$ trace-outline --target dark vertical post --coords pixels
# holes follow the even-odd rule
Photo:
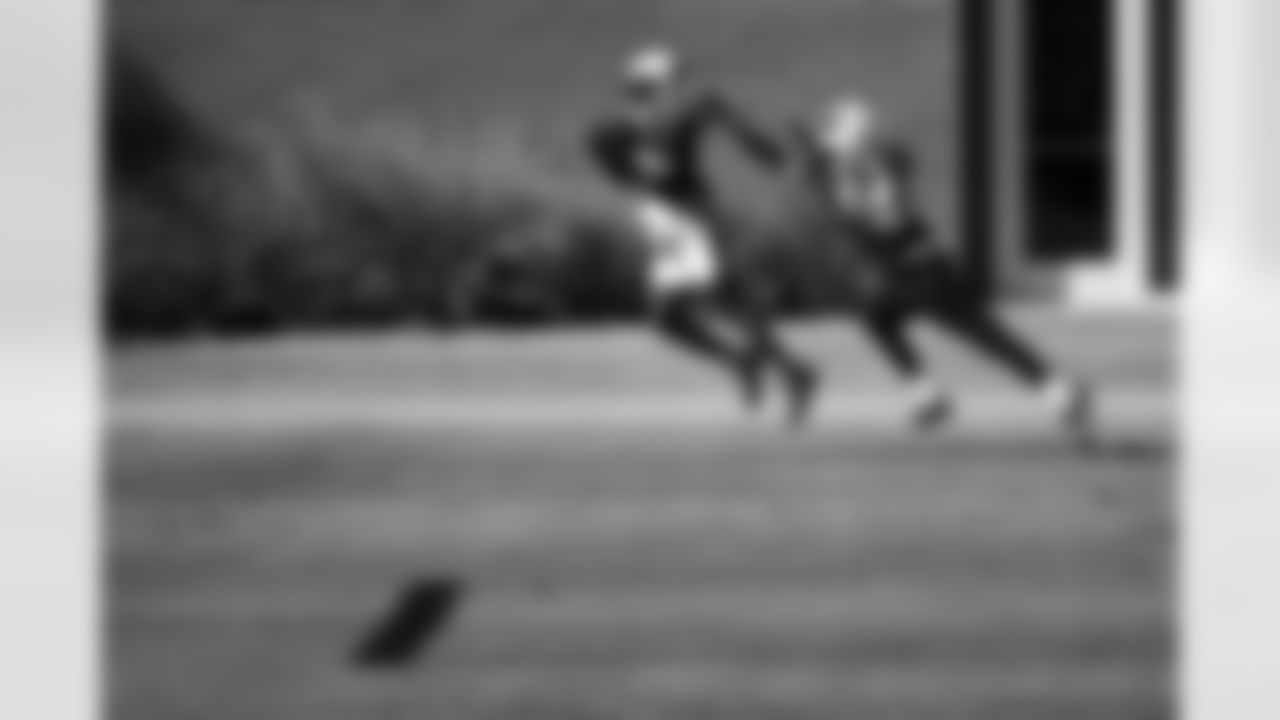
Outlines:
[[[992,155],[992,109],[994,98],[992,92],[993,55],[996,43],[992,30],[992,0],[964,0],[960,5],[958,51],[960,120],[959,131],[958,193],[962,207],[963,227],[963,250],[966,264],[972,273],[976,285],[985,296],[992,292],[994,259],[992,209],[992,188],[994,165]]]
[[[1154,248],[1152,273],[1156,286],[1162,289],[1171,289],[1179,283],[1182,246],[1181,203],[1181,66],[1180,49],[1182,0],[1149,0],[1154,3],[1151,46],[1153,55],[1152,103],[1153,117],[1150,139],[1152,146],[1151,158]]]

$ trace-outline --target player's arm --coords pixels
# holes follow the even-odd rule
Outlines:
[[[879,143],[874,153],[875,167],[889,184],[896,211],[902,215],[914,215],[917,211],[915,204],[915,178],[916,160],[911,148],[903,140],[887,139]]]
[[[784,131],[782,149],[787,173],[794,187],[814,198],[827,198],[830,194],[828,184],[829,180],[824,170],[823,151],[818,145],[814,135],[814,130],[804,120],[794,119],[787,124]]]
[[[911,148],[904,141],[893,139],[881,141],[877,149],[877,159],[884,171],[891,176],[896,185],[905,190],[913,184],[916,167],[916,158]]]
[[[609,181],[621,187],[628,187],[634,179],[628,156],[626,129],[617,122],[603,122],[597,124],[588,130],[586,140],[587,152],[597,170]]]
[[[780,170],[787,160],[787,154],[783,143],[764,130],[755,122],[737,105],[720,96],[709,96],[703,103],[703,111],[711,124],[722,130],[745,152],[758,162],[772,170]]]
[[[893,236],[900,258],[911,261],[931,261],[950,256],[946,247],[938,243],[924,217],[917,192],[916,182],[917,160],[912,147],[900,138],[894,139],[890,138],[879,141],[873,151],[875,167],[889,187],[890,191],[886,199],[888,206],[884,209],[900,231]]]

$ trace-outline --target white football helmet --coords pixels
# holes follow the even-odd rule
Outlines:
[[[669,85],[678,79],[683,69],[683,62],[678,52],[669,46],[661,45],[652,45],[640,49],[631,55],[624,68],[624,79],[627,84],[634,87],[660,87]]]
[[[820,140],[826,149],[839,153],[849,153],[856,152],[865,146],[878,130],[878,117],[870,102],[864,98],[852,96],[846,96],[833,101],[821,119],[819,128]]]

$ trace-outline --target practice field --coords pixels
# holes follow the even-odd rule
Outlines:
[[[862,343],[828,324],[796,332],[796,341],[832,371],[830,393],[810,431],[789,434],[768,418],[744,418],[719,380],[633,331],[536,336],[318,338],[119,351],[113,362],[109,513],[111,717],[117,720],[200,720],[822,718],[868,720],[1164,720],[1174,717],[1173,561],[1176,541],[1171,435],[1170,329],[1165,319],[1026,317],[1039,338],[1103,384],[1106,443],[1088,452],[1070,445],[1035,406],[955,352],[944,352],[947,373],[972,401],[953,429],[934,438],[916,438],[895,424],[889,385]],[[417,657],[399,666],[363,666],[355,654],[409,586],[433,578],[457,585],[458,605]]]

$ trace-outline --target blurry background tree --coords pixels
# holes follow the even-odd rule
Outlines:
[[[709,72],[766,118],[780,122],[852,87],[884,102],[892,121],[920,151],[926,166],[926,204],[945,225],[953,216],[953,4],[947,0],[684,0],[471,0],[445,3],[390,0],[113,0],[105,109],[106,324],[115,339],[347,327],[534,325],[625,320],[641,312],[638,256],[613,197],[590,170],[581,146],[583,129],[609,100],[617,58],[652,36],[668,38],[694,50]],[[822,260],[808,249],[779,189],[712,146],[709,157],[725,190],[722,200],[750,229],[759,263],[776,277],[779,300],[790,310],[812,312],[831,304]]]

